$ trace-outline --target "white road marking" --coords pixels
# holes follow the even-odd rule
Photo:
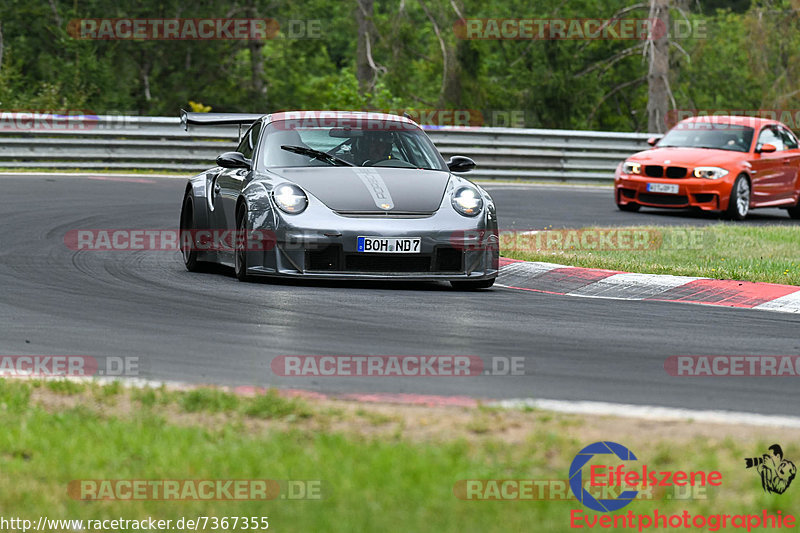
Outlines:
[[[509,263],[502,267],[501,273],[506,274],[523,274],[532,275],[544,273],[559,268],[575,268],[562,265],[543,262],[526,262],[522,261]]]
[[[701,410],[674,408],[646,405],[620,404],[604,402],[551,400],[529,398],[504,400],[488,403],[493,406],[510,409],[532,408],[562,413],[603,416],[614,416],[665,421],[689,421],[706,423],[769,427],[800,428],[800,417],[717,410]]]
[[[668,421],[683,421],[764,427],[800,428],[800,417],[761,414],[745,412],[675,408],[646,405],[622,404],[606,402],[521,398],[485,402],[487,405],[507,409],[516,409],[531,408],[560,413],[618,417]],[[215,387],[232,391],[236,388],[209,384],[197,384],[168,380],[162,381],[140,378],[59,376],[50,378],[39,376],[14,376],[10,379],[33,380],[54,379],[85,383],[92,383],[110,384],[118,381],[123,387],[144,389],[165,387],[170,390],[181,390],[186,391],[202,387]],[[337,394],[321,394],[326,397],[336,400]]]
[[[503,287],[512,288],[516,286],[524,288],[536,277],[549,271],[559,268],[564,268],[560,265],[540,262],[515,262],[506,265],[501,268],[496,284]]]
[[[567,295],[578,296],[611,297],[625,299],[645,299],[665,292],[671,289],[702,278],[692,277],[630,273],[620,273],[598,281],[569,293]]]
[[[754,308],[757,309],[793,313],[800,313],[800,289],[799,291],[786,295],[765,303],[759,305]]]
[[[762,427],[800,428],[800,417],[719,410],[701,410],[664,407],[649,405],[622,404],[606,402],[554,400],[547,399],[522,398],[492,401],[487,402],[486,405],[507,409],[531,408],[560,413],[602,416],[614,416],[650,420],[695,422]],[[91,382],[108,384],[117,381],[123,386],[130,388],[159,388],[163,386],[171,390],[190,390],[200,387],[216,385],[204,384],[197,384],[175,381],[161,381],[136,378],[84,377],[59,377],[55,379],[87,383]],[[40,377],[16,377],[13,379],[48,379]],[[336,400],[337,394],[329,395],[323,395]],[[236,387],[219,387],[226,390],[232,390]]]

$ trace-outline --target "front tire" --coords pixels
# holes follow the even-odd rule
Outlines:
[[[751,192],[750,183],[746,176],[740,174],[735,181],[732,188],[727,211],[728,218],[740,221],[745,219],[750,210]]]
[[[793,207],[787,208],[787,212],[792,219],[800,219],[800,199],[798,199],[798,203]]]
[[[450,282],[453,288],[459,290],[463,290],[467,291],[471,290],[486,289],[492,287],[495,282],[495,278],[490,279],[481,280],[473,281],[452,281]]]
[[[246,244],[247,240],[246,209],[242,207],[238,210],[237,217],[237,230],[234,242],[234,270],[236,278],[242,282],[246,282],[251,279],[247,274],[247,255]]]

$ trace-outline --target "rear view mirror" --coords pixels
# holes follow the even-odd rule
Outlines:
[[[758,150],[759,153],[772,153],[776,151],[777,149],[775,145],[767,143],[768,144],[763,144]]]
[[[661,138],[659,137],[653,136],[655,137],[650,137],[647,141],[647,143],[651,146],[655,146]]]
[[[459,173],[468,172],[476,168],[476,163],[471,159],[467,157],[463,156],[454,156],[450,158],[447,164],[448,168],[451,172],[455,172]]]
[[[251,160],[245,158],[243,154],[239,152],[226,152],[217,157],[216,160],[217,165],[224,168],[242,168],[251,169]]]

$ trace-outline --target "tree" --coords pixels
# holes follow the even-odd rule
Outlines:
[[[419,0],[420,5],[433,28],[440,49],[442,60],[442,69],[440,90],[437,105],[441,108],[461,105],[460,64],[457,57],[458,53],[457,48],[462,42],[455,38],[452,31],[444,32],[444,28],[450,30],[457,19],[463,18],[455,0],[445,1],[445,5],[436,4],[436,12],[428,7],[425,0]],[[449,24],[442,24],[437,18],[449,22]]]
[[[374,62],[372,55],[374,28],[373,20],[374,12],[373,0],[356,0],[356,18],[358,29],[356,57],[356,77],[358,81],[359,91],[361,95],[372,92],[377,80],[378,69]]]
[[[654,22],[652,35],[647,44],[648,62],[648,101],[647,105],[648,125],[648,132],[661,133],[666,130],[666,119],[669,108],[670,87],[669,82],[669,46],[670,42],[668,29],[670,28],[669,0],[650,0],[650,14],[649,19]]]

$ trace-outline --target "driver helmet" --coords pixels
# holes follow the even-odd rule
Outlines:
[[[363,137],[359,138],[359,152],[363,161],[371,161],[375,162],[388,159],[391,159],[392,140],[392,136],[390,132],[365,132]]]

